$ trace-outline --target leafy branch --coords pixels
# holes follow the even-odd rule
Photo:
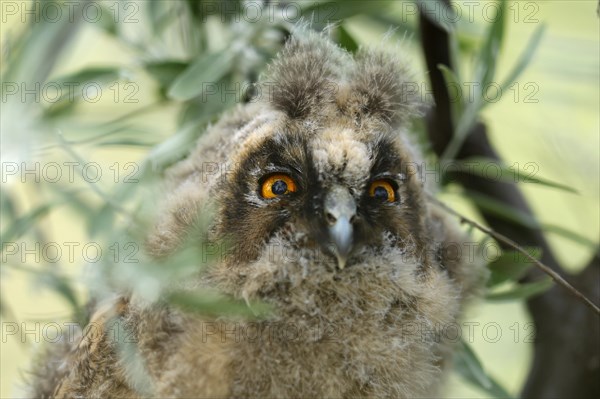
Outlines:
[[[431,202],[448,212],[458,217],[461,222],[468,224],[504,244],[519,252],[546,274],[551,277],[553,281],[567,290],[582,301],[597,314],[600,315],[600,308],[589,299],[570,284],[556,272],[533,256],[526,250],[509,238],[464,216],[447,205],[430,195],[427,197]]]

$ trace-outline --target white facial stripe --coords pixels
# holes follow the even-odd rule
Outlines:
[[[312,143],[312,153],[316,168],[319,173],[319,180],[327,180],[333,174],[339,175],[343,183],[356,189],[362,188],[368,178],[371,165],[368,148],[365,144],[355,139],[353,130],[347,129],[340,130],[334,129],[327,129],[317,138]]]

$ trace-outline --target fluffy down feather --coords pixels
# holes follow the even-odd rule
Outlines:
[[[33,385],[35,397],[178,397],[329,398],[376,397],[410,398],[436,395],[453,345],[443,330],[460,318],[465,303],[484,282],[481,264],[456,252],[467,239],[452,222],[426,202],[424,183],[411,167],[422,162],[405,129],[418,104],[406,89],[411,76],[396,57],[378,50],[362,49],[353,57],[317,34],[304,34],[293,37],[262,79],[263,95],[258,102],[240,106],[207,131],[187,159],[173,168],[167,177],[169,195],[147,242],[148,251],[161,259],[177,251],[198,222],[203,208],[209,205],[217,210],[208,240],[227,240],[229,248],[209,270],[184,286],[189,290],[214,288],[229,296],[247,301],[260,300],[270,304],[275,313],[264,320],[249,320],[241,317],[219,318],[189,314],[162,303],[152,304],[125,295],[97,310],[93,320],[103,327],[101,339],[92,340],[85,335],[65,351],[58,348],[48,362],[63,361],[60,374],[41,366]],[[352,251],[343,270],[328,244],[327,200],[333,190],[343,190],[356,209],[352,219]],[[295,179],[299,191],[273,199],[262,198],[259,189],[265,175],[282,172]],[[392,182],[398,199],[392,203],[377,202],[369,193],[369,184],[382,176]],[[109,325],[119,321],[132,339],[125,349],[111,340]]]

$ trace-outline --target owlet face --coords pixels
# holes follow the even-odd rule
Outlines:
[[[295,39],[288,44],[263,80],[263,96],[258,104],[247,106],[226,143],[222,144],[227,162],[227,175],[212,190],[220,211],[216,225],[217,237],[226,240],[231,249],[224,259],[225,267],[217,270],[218,279],[227,281],[225,290],[245,295],[265,293],[273,287],[306,280],[307,276],[314,281],[345,278],[361,275],[371,266],[392,273],[398,269],[394,264],[408,262],[410,273],[418,274],[429,266],[425,203],[422,184],[417,177],[418,159],[405,137],[404,125],[413,105],[406,96],[405,72],[396,60],[377,52],[360,52],[352,57],[327,41]]]
[[[271,258],[280,255],[285,263],[310,262],[325,270],[342,272],[346,268],[359,266],[365,257],[386,250],[390,246],[409,247],[418,241],[420,233],[418,212],[421,208],[414,203],[420,200],[420,185],[411,179],[406,165],[414,165],[393,133],[362,131],[350,122],[334,114],[327,124],[305,122],[295,123],[282,114],[277,120],[263,126],[248,138],[236,158],[236,167],[220,190],[222,207],[221,232],[233,245],[234,253],[233,262],[245,263],[266,255]]]

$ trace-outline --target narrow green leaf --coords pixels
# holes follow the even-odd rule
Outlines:
[[[454,123],[455,127],[452,139],[444,151],[444,152],[440,158],[442,162],[446,162],[455,158],[476,121],[477,122],[478,114],[482,106],[482,101],[480,96],[476,96],[473,102],[469,102],[465,107],[457,122]]]
[[[17,239],[27,232],[30,228],[34,226],[40,218],[44,216],[54,207],[55,203],[48,202],[32,210],[26,214],[16,219],[2,234],[2,242],[5,243]]]
[[[449,33],[448,37],[449,43],[450,56],[450,60],[452,67],[454,73],[458,82],[463,82],[461,68],[462,51],[468,52],[472,48],[463,49],[465,46],[465,41],[457,30]],[[462,100],[464,96],[460,96],[459,99]]]
[[[107,194],[96,184],[90,181],[86,180],[87,186],[103,200],[112,207],[119,212],[124,215],[129,215],[128,210],[123,207],[121,202],[119,202],[113,197]],[[61,148],[81,165],[85,165],[85,161],[69,144],[64,138],[60,132],[56,136]],[[78,165],[77,169],[79,173],[82,173],[82,169]],[[127,186],[133,186],[132,184]]]
[[[519,58],[519,59],[509,74],[505,81],[501,86],[501,88],[503,91],[513,84],[516,80],[530,63],[537,49],[545,31],[545,25],[541,24],[543,25],[538,26],[530,38],[528,43],[525,49]]]
[[[266,316],[272,310],[269,306],[263,303],[259,303],[249,304],[208,293],[173,292],[167,295],[167,301],[185,310],[200,313],[200,314],[240,316],[255,317]]]
[[[550,180],[544,178],[528,176],[517,170],[513,171],[509,170],[509,172],[515,173],[519,180],[518,181],[522,183],[532,183],[553,188],[557,189],[576,194],[580,193],[574,188],[561,183],[554,182]]]
[[[576,232],[558,225],[547,223],[539,223],[533,216],[511,207],[493,198],[470,191],[466,191],[466,196],[470,199],[479,207],[486,212],[513,222],[516,224],[533,229],[540,229],[563,237],[593,250],[597,250],[598,243]]]
[[[55,119],[67,116],[73,113],[74,109],[78,102],[78,97],[74,97],[72,101],[65,101],[66,96],[62,96],[62,97],[48,107],[44,108],[43,114],[44,118],[51,119]]]
[[[156,144],[155,142],[145,141],[138,140],[130,138],[124,138],[122,139],[106,140],[97,143],[97,146],[122,146],[143,147],[151,147]]]
[[[79,100],[83,92],[82,88],[89,84],[94,84],[103,85],[116,80],[119,78],[119,68],[104,67],[100,68],[89,68],[81,70],[75,73],[55,78],[52,83],[58,85],[61,89],[61,96],[50,104],[44,111],[44,117],[54,118],[66,115],[72,111]]]
[[[499,51],[504,37],[506,13],[506,1],[500,0],[498,3],[496,18],[489,29],[488,34],[479,55],[476,65],[476,71],[475,80],[480,83],[481,90],[489,85],[493,80],[495,73]],[[479,94],[482,95],[481,91]]]
[[[342,48],[346,49],[349,53],[355,53],[358,49],[359,46],[355,40],[345,28],[341,24],[338,28],[338,42]]]
[[[22,263],[17,266],[19,271],[32,275],[33,281],[38,284],[50,289],[64,298],[73,308],[74,313],[79,313],[80,307],[71,279],[58,273],[57,269],[48,267],[42,268],[32,267]]]
[[[479,208],[488,213],[512,222],[519,225],[534,229],[539,229],[540,225],[535,217],[520,210],[505,204],[493,198],[467,190],[466,193],[466,197],[473,201]]]
[[[117,31],[117,22],[124,20],[126,21],[129,15],[123,16],[124,9],[120,8],[118,3],[113,4],[118,8],[110,9],[101,3],[99,3],[96,5],[100,7],[100,18],[97,22],[93,23],[94,27],[100,28],[110,35],[116,35]]]
[[[459,93],[459,101],[455,101],[452,103],[460,103],[461,107],[455,111],[453,106],[453,116],[454,134],[450,142],[444,151],[440,159],[443,164],[451,160],[453,160],[470,132],[472,127],[476,122],[483,103],[481,95],[475,95],[471,102],[465,103],[462,99],[463,96]]]
[[[189,9],[195,17],[197,17],[200,21],[205,22],[207,17],[210,15],[218,15],[222,21],[226,21],[229,22],[233,20],[237,21],[236,16],[244,12],[243,0],[222,0],[212,3],[217,6],[206,6],[207,3],[211,5],[211,2],[206,2],[195,0],[186,0],[185,2],[188,6]]]
[[[454,368],[463,379],[495,398],[511,398],[511,395],[498,383],[492,377],[487,374],[475,353],[467,343],[461,340],[461,346],[454,356]]]
[[[533,264],[525,255],[517,251],[506,251],[492,262],[487,265],[491,273],[487,285],[488,287],[492,287],[507,281],[515,281],[522,277]],[[532,256],[537,259],[540,259],[541,255],[541,250],[537,247],[525,247],[524,249]]]
[[[188,66],[188,64],[180,61],[159,61],[157,62],[149,62],[144,65],[144,69],[158,81],[162,87],[168,88],[173,82]]]
[[[75,291],[72,286],[71,282],[68,278],[59,275],[53,272],[45,271],[38,275],[39,281],[40,282],[58,294],[70,304],[74,313],[78,313],[77,312],[80,306]]]
[[[6,321],[13,321],[13,322],[17,320],[14,314],[14,312],[2,295],[0,293],[0,319],[4,319]],[[17,340],[17,342],[22,342],[21,340]]]
[[[86,188],[66,189],[63,185],[50,185],[51,189],[53,189],[53,192],[60,196],[63,201],[68,204],[69,209],[77,212],[82,216],[86,217],[90,215],[95,213],[94,207],[84,198],[80,198],[82,194],[88,191]]]
[[[541,177],[535,177],[531,174],[527,174],[518,168],[514,169],[507,166],[497,160],[483,157],[473,157],[463,160],[455,160],[447,164],[444,169],[449,172],[452,171],[457,171],[471,174],[495,181],[511,183],[533,183],[573,193],[578,193],[577,190],[564,184],[555,182]]]
[[[145,114],[159,110],[160,106],[164,104],[161,100],[153,103],[143,106],[116,118],[102,122],[89,125],[85,125],[81,128],[78,127],[78,130],[82,130],[99,131],[100,133],[87,138],[75,141],[69,141],[68,144],[86,144],[95,142],[110,135],[128,133],[132,133],[137,137],[141,135],[148,136],[150,132],[149,132],[147,127],[136,127],[132,122],[133,119],[138,118]]]
[[[71,74],[62,76],[55,79],[52,81],[60,85],[65,85],[65,83],[82,85],[90,82],[101,83],[107,83],[116,80],[119,76],[120,71],[119,68],[111,67],[95,67],[91,68],[87,68]]]
[[[487,88],[494,78],[498,55],[503,40],[504,34],[506,7],[506,1],[500,1],[497,16],[489,30],[484,43],[479,53],[475,67],[475,76],[473,80],[479,84],[479,90],[475,90],[474,97],[469,100],[458,115],[454,117],[454,135],[441,157],[442,162],[454,159],[478,118],[479,113],[486,103],[483,99],[483,91]],[[452,58],[456,60],[457,56]]]
[[[508,290],[495,293],[488,293],[485,298],[490,301],[523,300],[542,293],[551,288],[554,284],[552,278],[546,278],[532,283],[518,284],[513,288]]]
[[[574,242],[587,247],[593,250],[598,251],[598,242],[592,240],[576,232],[563,227],[557,225],[544,223],[542,226],[543,230],[560,236],[568,239]]]
[[[311,21],[311,29],[319,30],[323,29],[326,25],[332,22],[345,20],[356,15],[378,14],[383,12],[382,8],[388,7],[388,5],[382,2],[377,2],[380,7],[374,8],[370,2],[360,1],[349,1],[336,0],[332,1],[310,2],[299,2],[301,10],[297,18],[304,17]],[[293,23],[289,17],[285,19]]]
[[[168,95],[170,98],[182,101],[188,100],[204,93],[208,90],[214,89],[214,85],[217,85],[220,79],[224,77],[231,69],[235,52],[229,49],[218,52],[209,54],[203,54],[190,65],[180,74],[177,77],[169,88]]]
[[[445,65],[439,64],[437,67],[441,72],[444,78],[447,90],[449,94],[451,108],[453,121],[458,121],[464,111],[464,104],[463,97],[461,94],[462,83],[454,72]]]
[[[88,221],[87,229],[88,235],[92,238],[97,237],[102,232],[110,233],[113,227],[115,219],[115,211],[114,207],[110,203],[106,203],[98,212],[92,215]]]
[[[227,76],[218,82],[217,81],[218,92],[207,93],[206,96],[199,96],[187,102],[181,109],[177,119],[178,126],[186,126],[193,125],[200,126],[206,123],[214,121],[226,110],[231,108],[237,103],[241,102],[241,95],[233,85],[234,84]],[[235,91],[236,95],[223,95],[225,89]]]
[[[0,195],[0,199],[1,213],[3,222],[7,223],[7,220],[11,222],[17,219],[18,215],[14,200],[11,197],[10,193],[7,189]]]
[[[156,36],[162,33],[165,28],[174,20],[177,15],[177,10],[172,7],[172,5],[162,1],[150,1],[143,4],[147,7],[147,13],[151,21],[150,25],[152,30],[152,34]],[[176,4],[179,6],[181,4]]]
[[[474,381],[483,388],[487,390],[492,386],[491,381],[484,370],[482,365],[472,349],[466,343],[462,342],[462,348],[457,353],[458,363],[464,366],[459,369],[466,371],[470,381]]]
[[[180,159],[187,154],[192,147],[199,135],[199,131],[204,122],[205,121],[200,121],[197,123],[191,123],[182,127],[173,135],[152,149],[147,158],[151,163],[153,170],[163,170],[174,162]]]
[[[75,2],[72,12],[63,12],[57,20],[41,17],[28,19],[31,23],[21,36],[23,40],[19,40],[19,50],[15,51],[2,77],[3,81],[24,82],[33,86],[34,83],[45,82],[57,61],[61,59],[62,51],[71,44],[73,39],[78,36],[77,32],[85,15],[82,11],[84,4],[80,2]],[[57,9],[62,9],[60,2],[47,0],[44,6],[55,5]],[[34,96],[27,96],[28,101],[33,101],[28,99]],[[38,13],[41,7],[37,7]]]

